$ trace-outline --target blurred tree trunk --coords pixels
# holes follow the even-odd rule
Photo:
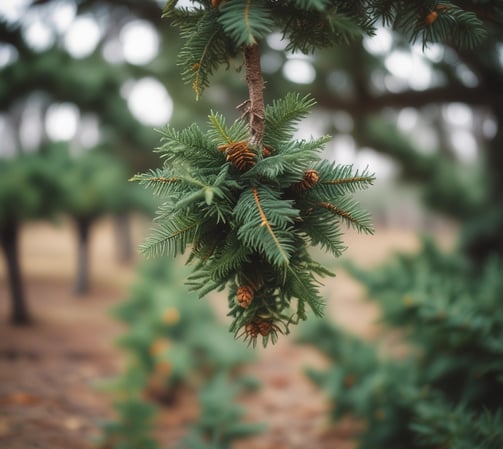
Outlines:
[[[487,165],[489,188],[489,201],[482,213],[474,220],[474,224],[468,228],[465,234],[464,248],[472,259],[478,262],[482,262],[492,255],[497,254],[500,258],[503,254],[503,150],[503,105],[494,108],[493,111],[498,124],[497,132],[489,144],[487,155]]]
[[[14,221],[5,224],[0,230],[0,244],[3,248],[7,266],[11,299],[11,322],[16,325],[24,325],[32,322],[26,303],[21,276],[21,272],[18,251],[19,224]]]
[[[118,251],[118,258],[119,262],[124,264],[128,264],[132,262],[134,257],[134,253],[131,232],[132,234],[131,225],[131,216],[127,213],[120,213],[114,217]]]
[[[76,226],[78,243],[77,252],[77,272],[75,285],[74,288],[75,295],[85,295],[89,290],[89,239],[92,220],[88,218],[76,218]]]

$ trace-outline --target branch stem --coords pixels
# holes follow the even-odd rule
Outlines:
[[[260,62],[260,50],[258,44],[244,47],[244,60],[246,72],[246,77],[249,93],[249,103],[248,112],[250,132],[248,144],[252,147],[261,147],[264,135],[265,123],[265,109],[263,92],[264,88],[264,82]]]

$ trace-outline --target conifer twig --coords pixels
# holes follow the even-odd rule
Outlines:
[[[264,135],[265,115],[265,108],[263,95],[264,83],[260,62],[260,50],[258,44],[247,46],[243,48],[244,60],[246,72],[246,77],[249,93],[249,103],[247,111],[248,112],[250,129],[249,140],[249,145],[253,147],[261,147]]]

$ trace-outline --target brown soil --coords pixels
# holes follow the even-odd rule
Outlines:
[[[22,232],[21,252],[29,302],[36,323],[32,326],[14,327],[7,323],[8,305],[5,266],[0,260],[0,448],[5,449],[90,449],[100,434],[100,423],[112,416],[110,398],[99,388],[101,382],[120,372],[124,357],[114,345],[114,340],[122,331],[121,326],[110,317],[108,309],[127,295],[127,287],[134,279],[134,267],[121,266],[116,260],[112,223],[104,221],[94,231],[92,240],[93,292],[83,297],[75,297],[72,293],[71,279],[74,269],[74,241],[71,229],[66,223],[57,227],[39,222],[26,226]],[[326,448],[354,448],[353,438],[358,426],[353,422],[343,422],[334,427],[327,420],[328,405],[323,396],[308,380],[303,373],[304,366],[322,367],[326,362],[313,348],[294,345],[292,340],[284,338],[276,346],[258,350],[258,360],[248,371],[260,379],[262,387],[257,393],[245,399],[250,420],[267,423],[267,432],[235,446],[239,449]],[[379,312],[371,303],[365,302],[362,288],[341,271],[327,283],[324,292],[330,299],[329,314],[352,331],[363,336],[374,337],[378,331],[375,321]],[[415,250],[419,242],[411,231],[379,231],[374,237],[349,235],[347,256],[364,265],[370,266],[383,260],[395,249]],[[181,436],[187,423],[197,415],[197,407],[192,392],[182,393],[174,408],[166,409],[159,417],[159,432],[168,444]],[[143,224],[138,220],[135,229],[136,241],[143,231]]]

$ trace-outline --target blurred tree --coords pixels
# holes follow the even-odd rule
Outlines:
[[[250,389],[257,386],[257,380],[240,373],[244,365],[252,360],[253,353],[246,350],[230,336],[208,303],[199,301],[179,282],[184,273],[173,264],[163,258],[141,265],[138,279],[132,287],[128,299],[114,309],[114,314],[126,327],[126,332],[117,342],[128,353],[128,362],[123,372],[107,384],[115,399],[116,418],[103,426],[104,433],[101,448],[115,449],[147,447],[158,448],[157,442],[153,439],[156,409],[151,402],[163,407],[174,407],[179,401],[181,392],[188,387],[200,392],[201,413],[199,419],[191,427],[181,447],[204,447],[203,442],[207,440],[213,442],[212,447],[225,448],[232,441],[258,432],[261,427],[243,421],[242,408],[237,405],[235,395],[246,387]]]
[[[0,159],[0,244],[2,245],[8,271],[8,279],[10,287],[12,305],[11,310],[11,321],[15,324],[27,324],[32,320],[27,306],[23,286],[18,252],[21,224],[27,220],[54,217],[59,207],[62,196],[61,185],[58,179],[58,173],[54,170],[60,162],[60,151],[48,151],[43,156],[39,153],[33,154],[25,154],[12,159]]]
[[[377,299],[383,311],[383,322],[399,329],[409,346],[406,356],[391,360],[381,357],[382,348],[353,338],[330,324],[318,322],[304,337],[318,347],[334,361],[324,372],[311,372],[313,379],[332,399],[331,415],[336,419],[348,415],[365,420],[365,429],[359,437],[359,448],[498,448],[502,446],[501,356],[503,349],[501,334],[501,272],[503,208],[501,163],[503,68],[501,57],[502,2],[458,2],[421,2],[431,12],[408,23],[432,30],[458,5],[471,11],[486,25],[486,37],[474,48],[460,47],[450,40],[432,48],[444,55],[429,63],[433,80],[420,88],[394,76],[390,56],[409,51],[409,45],[398,32],[388,54],[372,52],[366,39],[353,45],[350,52],[340,51],[337,55],[325,53],[316,61],[320,78],[318,100],[325,109],[349,112],[351,126],[341,122],[340,129],[347,127],[357,143],[393,157],[401,166],[403,180],[417,182],[430,206],[457,219],[462,225],[461,251],[446,255],[430,243],[417,255],[402,256],[380,270],[365,273],[353,268],[352,272],[368,286],[369,297]],[[461,102],[474,118],[471,131],[478,160],[471,163],[461,154],[467,142],[452,141],[442,123],[453,109],[444,106]],[[430,139],[426,149],[416,128],[402,126],[400,110],[417,108],[422,117],[424,131]],[[338,117],[334,114],[335,127],[339,125]]]
[[[150,200],[137,189],[126,183],[130,174],[153,163],[150,150],[157,143],[156,132],[138,120],[131,111],[123,89],[138,79],[149,76],[169,78],[176,69],[171,62],[170,48],[163,39],[172,40],[169,29],[159,34],[164,52],[162,58],[145,65],[131,64],[126,61],[112,63],[106,56],[106,45],[118,42],[121,31],[130,23],[143,19],[158,27],[160,23],[161,9],[156,1],[133,2],[85,1],[81,2],[33,1],[28,3],[18,21],[8,21],[0,17],[0,45],[5,54],[13,56],[0,66],[0,122],[3,126],[4,137],[0,149],[0,159],[12,155],[21,160],[1,161],[3,168],[11,173],[2,179],[2,199],[18,206],[10,219],[5,212],[3,239],[8,256],[16,308],[16,321],[27,321],[27,312],[22,306],[22,289],[15,249],[20,217],[44,217],[46,213],[32,212],[31,203],[26,203],[27,211],[21,211],[26,202],[16,199],[24,194],[38,206],[43,200],[48,204],[47,216],[55,196],[41,189],[38,193],[41,197],[32,198],[33,192],[16,190],[16,175],[17,171],[30,180],[32,165],[28,166],[22,151],[26,146],[40,153],[38,171],[47,170],[54,182],[65,179],[65,208],[77,218],[80,249],[76,290],[83,291],[87,284],[87,244],[90,221],[106,211],[114,213],[119,219],[122,230],[127,230],[126,212],[138,206],[143,209]],[[81,157],[84,166],[78,169],[75,164],[80,158],[71,162],[67,154],[64,170],[56,173],[49,165],[55,162],[43,148],[52,138],[47,127],[51,107],[58,102],[71,103],[83,118],[95,118],[99,129],[90,131],[79,124],[71,145],[78,152],[88,151],[78,137],[79,130],[85,139],[96,133],[98,143],[108,141],[107,151],[120,157],[126,164],[105,157],[92,169],[92,157]],[[73,24],[81,17],[91,18],[100,29],[101,35],[94,50],[87,56],[75,56],[66,45],[67,34],[58,29],[55,18],[60,10],[75,5]],[[41,21],[55,39],[46,46],[30,39],[29,31],[36,21]],[[122,188],[116,188],[113,198],[104,199],[103,190],[108,178],[110,187],[122,177]],[[131,248],[129,237],[118,248]],[[183,89],[174,89],[173,98],[183,94]],[[39,107],[38,119],[31,112]],[[109,178],[102,171],[106,166],[109,171]],[[124,251],[123,256],[131,256],[131,251]],[[79,178],[81,185],[74,183]],[[59,127],[67,126],[64,121]]]
[[[115,157],[98,150],[89,151],[80,157],[71,157],[66,143],[51,143],[43,145],[37,153],[25,153],[10,159],[0,159],[0,241],[5,254],[12,301],[11,321],[17,324],[24,324],[31,321],[24,294],[18,250],[20,229],[24,222],[35,219],[50,219],[65,213],[75,220],[78,240],[78,254],[75,293],[80,294],[87,292],[89,285],[89,268],[88,261],[89,241],[91,226],[95,220],[104,215],[122,214],[134,210],[152,213],[154,206],[151,197],[136,186],[127,182],[126,169],[123,163]]]
[[[347,121],[337,121],[337,113],[344,112],[350,115],[350,133],[359,147],[369,147],[391,158],[400,165],[402,179],[406,182],[413,182],[422,189],[427,203],[439,212],[449,215],[462,224],[462,247],[464,252],[476,261],[483,261],[494,253],[503,254],[503,205],[501,195],[503,188],[503,158],[501,154],[503,113],[503,63],[501,57],[503,21],[501,2],[485,2],[475,1],[449,2],[427,1],[418,6],[415,15],[403,16],[394,22],[393,32],[380,30],[381,49],[373,49],[368,39],[357,40],[349,47],[321,53],[313,63],[318,71],[314,94],[322,108],[334,114],[335,129],[347,134]],[[414,27],[413,40],[422,34],[426,37],[442,36],[449,27],[449,22],[455,23],[462,15],[461,8],[467,11],[466,19],[459,20],[458,25],[467,41],[478,34],[476,49],[470,49],[453,39],[441,39],[441,43],[433,44],[425,56],[412,59],[409,43],[402,33]],[[461,104],[471,109],[472,122],[464,125],[465,139],[452,141],[454,131],[448,121],[448,106]],[[414,77],[413,71],[427,67],[424,80],[416,83],[397,76],[391,62],[394,56],[406,54],[406,58],[399,62],[401,70]],[[400,112],[414,107],[419,113],[415,128],[398,127]],[[483,21],[485,33],[474,33],[468,29],[476,20]],[[474,140],[471,151],[475,153],[472,163],[462,154],[470,140]],[[423,136],[419,130],[421,121],[425,122]]]
[[[116,157],[109,154],[102,148],[98,148],[88,151],[79,157],[72,157],[67,151],[63,166],[53,168],[59,173],[58,178],[61,184],[63,193],[61,210],[74,220],[78,243],[77,264],[77,271],[74,292],[79,295],[87,293],[90,285],[89,278],[89,252],[90,234],[93,223],[102,216],[113,214],[117,215],[136,210],[151,212],[153,208],[153,201],[134,185],[127,182],[127,170],[125,164]]]
[[[387,357],[382,356],[384,348],[348,335],[337,326],[321,321],[304,330],[303,339],[317,346],[332,362],[326,370],[310,372],[311,377],[320,388],[324,389],[332,402],[331,415],[334,420],[349,415],[365,421],[365,428],[359,437],[359,449],[389,448],[466,449],[498,449],[503,447],[503,317],[501,305],[503,282],[501,260],[493,258],[481,267],[459,253],[444,254],[430,241],[426,241],[420,254],[403,255],[382,267],[367,273],[352,266],[352,273],[367,286],[372,297],[377,299],[382,310],[382,322],[399,331],[409,349],[396,358],[387,351]]]

